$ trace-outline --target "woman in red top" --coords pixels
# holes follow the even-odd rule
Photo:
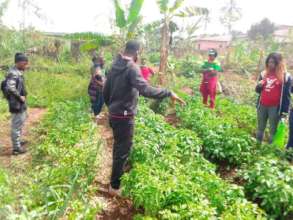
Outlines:
[[[286,82],[286,71],[282,56],[281,54],[275,53],[271,53],[266,60],[266,71],[262,72],[256,90],[260,94],[257,112],[258,120],[257,140],[260,144],[262,142],[267,122],[269,119],[270,127],[270,132],[269,143],[272,143],[273,137],[275,133],[280,119],[283,115],[281,109],[283,98],[284,92],[284,85]]]

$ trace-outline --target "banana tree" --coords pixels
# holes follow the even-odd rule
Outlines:
[[[127,9],[123,9],[119,0],[113,0],[113,1],[115,8],[116,21],[116,25],[120,30],[121,34],[127,39],[131,39],[135,37],[135,32],[137,28],[139,23],[142,21],[142,17],[140,14],[141,9],[144,2],[144,0],[132,0],[130,5]]]
[[[204,19],[202,18],[207,18],[209,13],[208,9],[199,7],[193,6],[186,7],[182,9],[181,8],[185,0],[175,0],[174,4],[170,6],[170,0],[157,0],[157,3],[159,7],[160,11],[160,12],[163,16],[163,22],[161,32],[161,46],[160,53],[161,58],[159,71],[162,73],[166,72],[167,63],[169,51],[170,28],[170,23],[174,17],[179,17],[183,18],[192,17],[198,17],[198,21],[202,21]]]

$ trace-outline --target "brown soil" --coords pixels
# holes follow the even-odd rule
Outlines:
[[[15,156],[12,155],[12,151],[10,133],[10,122],[9,120],[5,120],[0,122],[0,138],[1,136],[0,143],[0,166],[6,168],[10,168],[14,162],[15,160],[25,162],[29,162],[31,158],[31,156],[29,152],[23,155]],[[47,111],[45,109],[37,108],[32,108],[28,110],[28,117],[26,121],[22,136],[23,140],[27,141],[26,145],[25,143],[25,148],[30,145],[34,140],[34,138],[31,131],[41,119]]]
[[[221,178],[230,182],[238,184],[237,175],[237,168],[233,167],[233,168],[226,166],[228,165],[219,164],[219,166],[217,170],[217,172],[220,176]],[[240,183],[239,181],[239,185],[241,185]]]
[[[176,113],[170,113],[172,114],[167,114],[169,115],[165,116],[165,121],[171,125],[175,127],[177,127],[180,122],[179,118],[176,116]]]
[[[180,90],[185,93],[186,93],[186,94],[191,96],[194,95],[193,89],[192,89],[188,87],[184,87]]]
[[[110,179],[112,164],[112,152],[113,138],[112,131],[108,124],[107,115],[104,115],[101,120],[97,121],[100,128],[101,136],[104,142],[100,153],[101,157],[99,162],[100,166],[99,169],[100,171],[98,175],[95,180],[98,186],[99,186],[98,197],[102,204],[103,209],[101,213],[99,213],[96,217],[97,220],[129,220],[133,219],[134,215],[139,212],[133,207],[133,203],[129,199],[120,197],[111,197],[108,192],[109,183]]]

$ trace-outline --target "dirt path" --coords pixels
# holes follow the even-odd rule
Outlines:
[[[133,216],[138,213],[134,208],[132,203],[130,200],[123,198],[111,197],[108,193],[109,182],[111,173],[112,163],[112,152],[113,138],[112,131],[108,124],[107,116],[105,114],[102,119],[98,123],[103,141],[104,143],[100,152],[101,155],[99,163],[100,165],[99,169],[100,171],[97,176],[95,181],[99,187],[98,195],[97,195],[99,199],[102,203],[103,209],[101,214],[97,215],[97,220],[129,220],[133,219]]]
[[[23,155],[15,156],[12,155],[12,151],[10,133],[10,120],[0,121],[0,166],[6,168],[11,168],[16,161],[29,162],[31,158],[31,154],[29,152]],[[36,108],[32,108],[28,110],[28,117],[24,127],[22,139],[28,142],[25,145],[26,148],[33,143],[34,139],[31,131],[41,119],[44,115],[46,113],[46,109]]]

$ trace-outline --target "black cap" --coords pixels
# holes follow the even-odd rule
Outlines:
[[[131,40],[126,43],[125,52],[133,54],[137,53],[140,49],[140,43],[138,41],[134,40]]]
[[[16,53],[15,56],[15,63],[22,62],[28,62],[28,58],[25,54],[21,53]]]
[[[218,55],[217,51],[215,49],[211,49],[208,51],[208,55],[211,56],[217,57]]]

